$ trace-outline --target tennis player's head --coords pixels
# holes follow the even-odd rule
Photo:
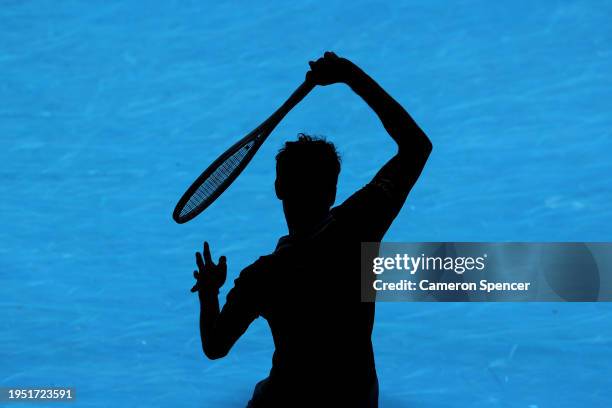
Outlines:
[[[285,207],[290,206],[299,211],[313,211],[329,210],[335,201],[337,184],[340,168],[340,159],[335,147],[332,143],[320,138],[299,134],[297,141],[287,141],[276,156],[276,175],[275,188],[277,197],[282,200]]]

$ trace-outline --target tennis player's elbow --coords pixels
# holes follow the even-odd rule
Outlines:
[[[202,348],[204,353],[207,358],[211,360],[216,360],[225,357],[229,352],[230,347],[226,347],[221,344],[217,342],[202,342]]]
[[[226,356],[229,353],[225,352],[213,351],[212,352],[208,351],[210,352],[205,352],[206,357],[210,360],[215,360],[220,359]]]
[[[432,151],[433,147],[432,143],[425,133],[419,130],[418,134],[405,135],[399,139],[398,146],[398,150],[401,156],[406,156],[419,157],[425,160],[428,158]]]
[[[425,135],[424,136],[424,142],[423,140],[424,145],[423,148],[426,158],[428,158],[431,153],[433,149],[433,145],[430,139]]]
[[[433,144],[432,144],[430,139],[424,134],[426,133],[422,133],[422,134],[418,141],[417,146],[421,153],[425,158],[428,158],[431,153],[433,148]]]

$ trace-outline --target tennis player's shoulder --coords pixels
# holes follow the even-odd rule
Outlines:
[[[273,274],[271,272],[271,260],[266,256],[262,256],[241,271],[239,275],[234,282],[234,288],[240,288],[239,291],[249,288],[252,292],[253,290],[260,295],[267,291],[267,289],[270,285],[270,282],[274,280]]]
[[[260,278],[264,275],[269,274],[274,267],[275,263],[275,256],[272,254],[259,257],[257,260],[248,266],[241,272],[240,276],[248,279],[251,277],[256,278],[254,277]]]

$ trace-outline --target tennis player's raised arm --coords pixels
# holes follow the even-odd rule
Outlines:
[[[352,90],[364,100],[377,115],[388,133],[398,146],[398,158],[411,164],[404,170],[411,170],[409,176],[415,183],[432,149],[431,141],[403,107],[369,76],[356,66],[352,65],[347,81]]]
[[[360,224],[369,223],[371,227],[363,229],[369,231],[363,235],[362,240],[369,241],[378,241],[402,208],[408,194],[419,177],[432,149],[430,140],[401,105],[396,101],[369,76],[353,63],[330,52],[326,52],[324,57],[310,63],[311,69],[305,77],[317,85],[328,85],[336,83],[345,83],[368,104],[377,115],[388,133],[398,146],[397,152],[378,172],[370,183],[347,199],[344,203],[336,208],[337,212],[344,213],[346,218]]]
[[[432,145],[429,139],[404,108],[367,74],[349,60],[337,56],[331,52],[326,52],[323,57],[314,62],[310,62],[311,70],[307,74],[307,78],[318,85],[328,85],[336,83],[345,83],[370,106],[377,115],[388,133],[398,146],[398,154],[388,164],[392,168],[387,170],[383,167],[380,172],[387,173],[393,172],[392,176],[398,177],[403,187],[409,190],[418,178],[432,149]],[[399,167],[401,165],[401,174],[394,174]]]

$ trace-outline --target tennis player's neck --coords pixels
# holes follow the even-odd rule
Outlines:
[[[320,227],[322,223],[326,221],[330,214],[329,209],[309,212],[307,213],[289,214],[285,212],[289,233],[292,236],[300,236],[309,234]]]

